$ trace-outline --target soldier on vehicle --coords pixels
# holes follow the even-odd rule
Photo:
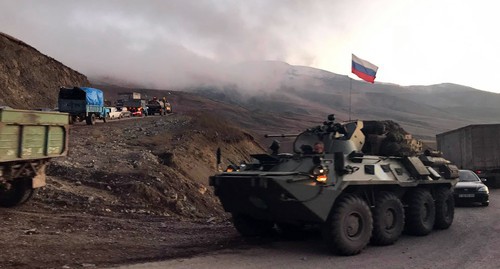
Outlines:
[[[313,153],[319,154],[323,154],[324,152],[324,143],[320,141],[319,141],[315,143],[313,149]]]

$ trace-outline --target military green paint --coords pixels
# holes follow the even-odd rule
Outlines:
[[[362,133],[363,121],[356,121],[337,125],[332,122],[327,122],[322,125],[310,128],[298,135],[294,143],[294,153],[290,154],[273,155],[257,154],[251,156],[256,160],[246,165],[241,171],[219,173],[209,178],[210,185],[214,187],[214,192],[219,198],[225,210],[234,214],[242,214],[258,220],[268,220],[278,223],[327,223],[331,211],[335,206],[335,201],[340,195],[356,191],[360,197],[372,197],[381,191],[391,191],[402,195],[406,191],[411,191],[415,187],[420,186],[430,189],[441,187],[452,188],[456,183],[458,179],[449,177],[442,177],[436,180],[430,177],[416,177],[417,173],[407,169],[419,165],[426,166],[416,158],[411,162],[404,163],[401,156],[385,156],[369,155],[361,152],[365,137]],[[325,145],[326,153],[313,153],[302,150],[302,145],[311,146],[321,139]],[[316,182],[312,172],[319,165],[326,168],[328,175],[326,182],[322,183]],[[343,158],[340,169],[336,170],[336,153],[340,153]],[[352,151],[360,153],[353,159]],[[314,157],[319,157],[320,163],[316,162]],[[344,125],[350,125],[349,129]]]
[[[66,155],[66,147],[68,138],[69,118],[67,113],[30,111],[24,110],[0,110],[0,162],[12,161],[28,159],[33,159],[48,158]]]
[[[64,125],[69,123],[69,117],[67,113],[51,112],[32,111],[24,110],[10,110],[1,110],[0,115],[0,122],[8,124],[27,125]]]

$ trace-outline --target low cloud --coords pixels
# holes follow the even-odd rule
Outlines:
[[[241,62],[266,60],[287,61],[291,59],[300,59],[298,64],[311,64],[316,56],[307,52],[298,41],[308,37],[309,30],[301,27],[311,18],[308,14],[316,7],[301,1],[197,1],[172,0],[168,1],[24,1],[0,0],[0,25],[8,25],[3,31],[30,44],[44,53],[93,78],[109,77],[150,87],[161,88],[183,87],[202,84],[225,83],[234,82],[233,71],[234,65]],[[252,72],[246,69],[249,79]]]

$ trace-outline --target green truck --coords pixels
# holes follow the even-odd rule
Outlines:
[[[67,155],[68,147],[69,121],[69,116],[67,113],[34,111],[10,109],[4,109],[0,108],[0,206],[5,207],[12,207],[23,203],[29,200],[33,195],[36,189],[46,185],[45,169],[48,162],[51,158],[63,156]]]

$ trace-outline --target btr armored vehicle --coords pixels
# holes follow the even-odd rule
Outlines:
[[[447,229],[452,224],[454,216],[454,202],[452,190],[458,179],[458,168],[435,152],[427,151],[419,157],[402,150],[404,142],[397,135],[389,133],[375,122],[352,121],[344,123],[335,122],[334,116],[330,115],[322,125],[308,129],[297,135],[293,145],[293,153],[279,153],[279,144],[275,142],[271,146],[272,154],[251,154],[255,161],[232,167],[209,178],[209,182],[227,212],[231,212],[235,228],[244,236],[260,236],[268,234],[276,227],[284,233],[300,233],[303,227],[321,226],[324,238],[330,250],[341,255],[356,255],[369,244],[386,245],[396,242],[403,231],[415,235],[427,235],[434,229]]]

